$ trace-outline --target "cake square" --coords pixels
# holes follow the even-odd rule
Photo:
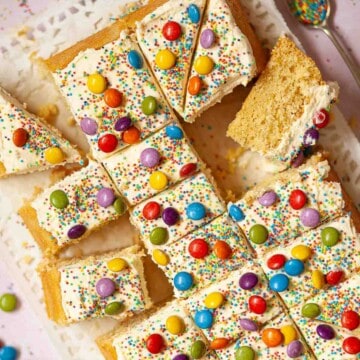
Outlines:
[[[143,141],[125,149],[120,153],[114,155],[103,161],[103,164],[119,190],[131,206],[133,206],[145,200],[163,190],[181,181],[187,176],[194,173],[203,166],[177,122],[160,130]],[[157,175],[164,177],[164,183],[155,180]]]
[[[131,221],[135,227],[139,230],[141,238],[150,254],[155,248],[165,249],[168,245],[172,243],[198,228],[203,226],[211,220],[225,212],[223,203],[214,186],[207,178],[204,173],[198,173],[173,187],[136,206],[130,210]],[[150,212],[149,209],[155,209]]]
[[[46,307],[49,318],[60,324],[67,324],[92,318],[109,317],[122,320],[142,311],[151,306],[151,301],[148,295],[143,273],[142,254],[137,246],[133,246],[121,251],[115,251],[101,255],[93,256],[81,259],[46,261],[41,264],[38,271],[43,285]]]

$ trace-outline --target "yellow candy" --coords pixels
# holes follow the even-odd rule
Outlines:
[[[309,259],[311,255],[311,248],[305,245],[298,245],[294,247],[293,247],[291,251],[291,255],[295,258],[302,261],[305,261]]]
[[[176,57],[174,53],[167,49],[163,49],[165,50],[160,50],[156,55],[155,60],[156,64],[159,68],[163,70],[167,70],[171,68],[175,65],[176,61]]]
[[[314,288],[318,289],[322,289],[324,287],[325,283],[325,278],[323,274],[320,270],[313,270],[311,275],[312,283],[314,287]]]
[[[106,80],[102,75],[98,73],[94,73],[94,74],[89,75],[87,81],[87,86],[89,90],[93,93],[98,94],[100,94],[104,92],[107,86],[107,84]]]
[[[196,72],[201,75],[208,75],[213,69],[214,64],[211,58],[207,56],[199,56],[196,60],[194,66]]]
[[[155,249],[152,254],[154,261],[158,264],[162,266],[166,266],[169,262],[169,259],[166,253],[158,249]]]
[[[166,328],[170,333],[174,335],[178,335],[184,332],[185,328],[185,325],[182,318],[178,316],[174,315],[169,317],[168,317],[166,321]]]
[[[120,258],[115,258],[109,261],[108,260],[107,266],[110,271],[115,272],[119,272],[126,268],[128,265],[126,261],[124,259]]]
[[[214,309],[219,307],[223,304],[224,300],[224,297],[222,293],[218,292],[213,292],[208,295],[207,296],[204,301],[205,306],[209,309]]]
[[[52,164],[57,164],[63,162],[65,158],[65,156],[61,149],[57,147],[50,147],[45,150],[44,154],[46,161]]]
[[[294,327],[291,325],[286,325],[282,327],[281,327],[280,331],[283,335],[284,339],[284,344],[287,345],[291,342],[297,339],[298,336],[296,331]]]
[[[150,176],[149,182],[151,187],[156,190],[162,190],[167,186],[168,182],[167,176],[164,173],[160,171],[154,171]]]

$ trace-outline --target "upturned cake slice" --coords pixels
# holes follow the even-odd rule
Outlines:
[[[27,202],[19,209],[19,213],[27,227],[42,250],[48,255],[56,254],[61,250],[87,237],[91,233],[99,229],[106,224],[119,218],[126,210],[126,204],[116,189],[102,165],[91,160],[87,166],[42,191],[33,201]]]
[[[80,259],[75,258],[68,260],[45,261],[40,265],[38,270],[43,286],[46,307],[49,318],[60,324],[67,324],[92,318],[109,317],[119,320],[123,320],[150,307],[152,303],[148,295],[143,269],[142,258],[144,254],[140,252],[137,245],[126,249]]]
[[[320,72],[313,60],[304,54],[288,37],[282,36],[275,46],[268,64],[243,104],[235,119],[229,126],[227,134],[243,147],[257,152],[286,166],[292,163],[297,164],[299,156],[303,156],[302,150],[315,144],[319,136],[319,130],[327,125],[329,121],[329,112],[330,104],[336,100],[338,95],[338,85],[332,82],[327,83],[323,80]]]
[[[31,172],[44,170],[61,165],[80,163],[82,159],[79,153],[67,140],[63,138],[59,131],[27,111],[19,102],[4,90],[0,87],[0,177],[4,177],[15,174],[23,174]]]
[[[192,57],[206,4],[206,0],[169,0],[139,21],[136,25],[136,33],[138,42],[150,66],[156,77],[159,84],[170,104],[179,114],[183,113],[184,104],[188,75],[191,67]]]

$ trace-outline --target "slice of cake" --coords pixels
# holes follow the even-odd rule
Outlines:
[[[24,108],[20,103],[4,90],[0,87],[0,177],[4,177],[15,174],[23,174],[31,172],[45,170],[60,165],[80,163],[82,159],[78,151],[66,140],[61,136],[60,132],[27,111]]]
[[[278,247],[268,252],[260,261],[261,265],[269,280],[271,289],[278,292],[288,308],[292,308],[305,300],[310,299],[319,293],[328,292],[330,288],[345,280],[360,269],[360,234],[357,234],[349,214],[347,214],[306,233],[290,243],[288,247]]]
[[[234,121],[230,124],[227,134],[243,147],[257,152],[273,160],[282,162],[285,166],[289,166],[294,159],[298,156],[302,149],[315,144],[319,136],[318,130],[326,126],[329,121],[329,105],[335,101],[338,95],[338,87],[336,83],[325,83],[319,70],[313,60],[308,57],[301,51],[296,46],[289,38],[283,36],[278,41],[272,52],[271,58],[265,69],[243,104]]]
[[[88,165],[46,189],[31,202],[27,202],[19,211],[21,217],[42,250],[48,255],[57,253],[62,249],[85,238],[92,232],[99,229],[106,224],[119,218],[126,210],[126,204],[117,191],[103,167],[94,161],[90,161]]]
[[[341,185],[329,178],[330,173],[330,167],[327,161],[320,161],[313,159],[314,163],[309,163],[298,169],[291,169],[267,180],[245,194],[243,198],[236,202],[228,205],[229,214],[237,223],[244,232],[257,254],[261,255],[269,249],[279,245],[285,246],[292,239],[341,214],[345,204],[342,193]]]
[[[224,213],[225,210],[223,202],[219,196],[214,186],[203,173],[198,173],[170,189],[163,192],[144,202],[139,204],[130,210],[131,217],[131,221],[135,227],[139,230],[141,238],[150,254],[156,249],[166,250],[167,246],[198,228],[202,227],[216,217]]]
[[[159,7],[153,12],[149,14],[137,23],[136,31],[137,39],[141,48],[157,79],[159,84],[170,104],[179,114],[183,113],[185,95],[187,82],[194,50],[203,15],[206,2],[205,0],[169,0]]]
[[[194,231],[188,235],[177,241],[165,246],[164,249],[154,249],[152,255],[153,259],[165,273],[171,283],[181,274],[189,273],[193,281],[192,287],[188,290],[183,291],[178,289],[174,286],[174,292],[176,297],[186,297],[211,284],[226,278],[233,271],[246,265],[251,258],[251,252],[248,247],[246,240],[235,224],[229,219],[227,214],[223,214],[204,226]]]
[[[201,290],[183,301],[184,305],[191,315],[196,325],[201,328],[209,342],[214,342],[218,339],[227,339],[228,343],[232,342],[245,334],[251,329],[255,331],[284,311],[282,306],[275,293],[269,290],[267,279],[260,266],[249,261],[247,266],[232,272],[228,277]]]
[[[56,66],[56,61],[50,61],[53,77],[61,92],[65,98],[78,124],[90,143],[91,153],[95,159],[100,160],[129,145],[139,142],[175,118],[163,98],[133,36],[123,30],[117,39],[98,47],[99,38],[90,38],[87,43],[83,44],[80,51],[65,64],[61,63]]]
[[[322,292],[297,307],[290,310],[290,315],[299,327],[312,351],[318,360],[358,359],[360,355],[360,329],[359,325],[360,313],[360,274],[354,274],[351,278],[338,286],[332,288],[325,292]]]
[[[188,176],[193,174],[199,170],[204,166],[192,148],[189,142],[178,123],[174,123],[167,126],[140,143],[126,149],[120,153],[113,156],[103,161],[103,164],[119,190],[129,203],[131,205],[135,205],[179,182]]]
[[[207,340],[199,329],[194,324],[191,318],[178,302],[174,301],[147,317],[141,317],[127,324],[119,327],[111,332],[97,339],[97,343],[106,360],[114,360],[153,359],[174,360],[193,359],[216,360],[217,356],[213,352],[209,351]]]
[[[121,320],[140,312],[151,306],[151,301],[148,295],[143,272],[143,266],[141,258],[143,254],[138,252],[138,247],[134,246],[121,251],[110,252],[106,254],[79,259],[46,261],[41,264],[38,271],[42,282],[46,307],[49,318],[60,324],[66,324],[91,318],[110,317]]]
[[[223,349],[216,350],[216,354],[220,360],[239,359],[279,360],[292,359],[305,360],[310,359],[314,359],[306,343],[298,329],[287,314],[282,314],[277,317],[266,324],[262,330],[258,331],[249,330],[239,339],[232,345]]]
[[[221,101],[224,96],[232,91],[238,85],[246,86],[256,75],[262,71],[266,61],[266,56],[251,28],[239,1],[229,0],[208,0],[206,9],[200,31],[200,35],[195,52],[189,81],[187,87],[185,106],[183,114],[184,121],[193,122],[204,111],[216,103]]]

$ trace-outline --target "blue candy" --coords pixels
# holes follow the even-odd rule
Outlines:
[[[270,288],[270,289],[277,292],[281,292],[287,290],[289,285],[289,278],[284,274],[277,274],[270,278],[269,284]]]
[[[285,272],[290,276],[297,276],[301,274],[304,270],[304,263],[301,261],[297,259],[291,259],[287,261],[286,262],[284,266]]]
[[[206,215],[206,210],[203,204],[202,204],[198,202],[194,202],[187,206],[186,210],[186,214],[189,219],[194,220],[199,220],[203,219]]]
[[[181,291],[185,291],[189,289],[190,289],[193,284],[193,279],[191,274],[187,272],[183,271],[176,274],[173,281],[176,288],[177,289]]]
[[[183,138],[183,132],[181,128],[177,126],[174,125],[170,125],[166,127],[166,134],[169,138],[174,139],[175,139],[179,140]]]
[[[207,329],[211,327],[213,323],[213,315],[211,311],[206,309],[202,310],[200,310],[195,313],[195,318],[194,316],[195,323],[199,328],[203,329]]]
[[[15,348],[11,346],[5,346],[1,348],[0,349],[0,360],[15,360],[17,356],[17,352]]]
[[[243,212],[237,205],[232,204],[228,206],[228,211],[230,216],[233,220],[237,222],[241,221],[245,219],[245,216]]]
[[[128,61],[132,67],[133,66],[136,69],[141,69],[143,66],[143,60],[141,55],[135,50],[131,50],[128,54]]]
[[[200,20],[200,11],[198,7],[194,4],[190,4],[188,8],[187,7],[187,12],[190,19],[192,23],[198,23]]]

